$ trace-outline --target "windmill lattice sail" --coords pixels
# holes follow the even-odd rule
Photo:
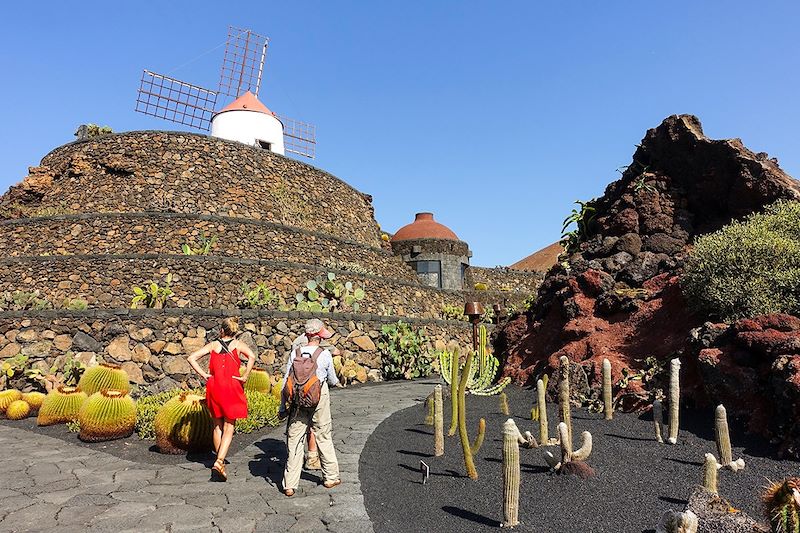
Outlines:
[[[248,91],[258,96],[260,88],[269,39],[246,29],[241,29],[230,26],[220,73],[218,92],[227,96],[236,98]]]
[[[135,111],[167,120],[201,130],[208,130],[216,107],[217,93],[189,83],[149,71],[144,69],[138,92]]]

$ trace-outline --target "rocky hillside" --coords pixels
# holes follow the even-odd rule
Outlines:
[[[705,386],[711,379],[706,364],[702,373],[697,359],[698,343],[691,340],[690,331],[702,325],[708,318],[691,314],[681,292],[679,278],[688,249],[696,236],[712,231],[779,199],[800,199],[800,184],[780,169],[776,160],[744,148],[740,140],[713,140],[706,137],[696,116],[675,114],[647,132],[620,180],[610,184],[602,197],[590,203],[582,218],[581,232],[566,261],[553,267],[547,274],[533,310],[507,323],[497,337],[498,347],[508,353],[504,373],[523,383],[555,369],[562,354],[580,365],[575,369],[576,397],[594,395],[599,383],[603,357],[612,361],[614,383],[623,378],[623,371],[636,376],[617,392],[623,408],[641,408],[649,402],[648,389],[656,387],[660,368],[671,357],[681,357],[687,399],[722,401],[733,392]]]

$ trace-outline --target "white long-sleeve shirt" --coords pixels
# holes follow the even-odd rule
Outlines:
[[[331,352],[324,348],[317,359],[317,367],[316,374],[321,383],[327,382],[330,386],[336,386],[339,382],[334,369]],[[283,384],[285,385],[286,381],[291,370],[292,364],[296,356],[296,347],[293,348],[289,358],[284,375]],[[303,357],[311,357],[318,347],[315,345],[306,345],[301,347],[301,353]]]

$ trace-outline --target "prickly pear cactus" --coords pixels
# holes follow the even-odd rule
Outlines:
[[[11,420],[20,420],[25,418],[29,415],[31,411],[30,407],[28,403],[22,400],[16,400],[11,403],[6,410],[6,417]]]
[[[133,433],[136,422],[136,407],[135,403],[126,391],[110,390],[102,390],[90,396],[84,403],[79,412],[78,419],[80,427],[79,439],[86,442],[98,442],[128,437]]]
[[[766,489],[762,497],[765,515],[770,524],[773,533],[800,533],[800,478],[792,477],[779,482],[773,483]]]
[[[154,425],[156,436],[156,445],[161,453],[170,454],[179,454],[189,451],[201,452],[210,450],[212,443],[212,419],[206,406],[205,397],[189,392],[184,392],[162,405],[154,420]]]
[[[129,378],[127,374],[120,366],[108,363],[102,363],[94,367],[87,369],[82,376],[77,386],[88,395],[91,395],[102,390],[119,390],[129,392],[130,388]]]
[[[245,390],[258,392],[266,394],[270,392],[271,388],[271,382],[269,374],[265,371],[256,369],[252,369],[244,386]],[[240,370],[240,375],[243,375],[245,369],[243,366]]]
[[[69,422],[77,419],[81,406],[88,396],[79,387],[59,386],[48,394],[44,400],[38,414],[37,421],[37,425],[44,426]]]
[[[19,390],[13,389],[8,390],[0,391],[0,413],[4,413],[8,407],[12,402],[20,400],[22,398],[22,394]]]

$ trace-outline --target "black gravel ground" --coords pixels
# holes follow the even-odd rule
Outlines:
[[[543,458],[543,449],[521,450],[520,531],[564,533],[607,532],[652,532],[665,509],[683,509],[695,485],[702,483],[702,461],[706,452],[716,453],[712,411],[682,412],[679,444],[669,445],[654,442],[652,416],[616,413],[613,421],[604,421],[601,415],[573,409],[573,430],[577,444],[581,430],[591,431],[595,445],[587,462],[597,470],[597,477],[587,480],[550,473]],[[498,396],[490,397],[467,397],[468,433],[474,438],[479,417],[487,418],[486,439],[475,460],[480,479],[474,481],[466,477],[459,437],[445,437],[445,456],[433,457],[433,427],[424,425],[425,409],[420,405],[397,412],[378,426],[367,442],[361,456],[359,473],[367,511],[378,533],[439,531],[458,532],[489,531],[499,527],[502,517],[502,423],[508,418],[499,412]],[[735,473],[724,469],[719,471],[719,492],[737,508],[760,520],[761,513],[759,493],[767,480],[800,474],[800,462],[776,460],[774,450],[768,443],[747,436],[732,422],[731,431],[735,458],[744,457],[747,468]],[[521,431],[529,430],[538,437],[538,423],[529,420],[535,392],[511,387],[507,391],[513,417]],[[556,435],[557,414],[552,404],[548,409],[551,435]],[[421,460],[430,465],[430,477],[424,486],[419,469]],[[449,424],[449,400],[445,400],[445,432]],[[554,454],[559,455],[557,446],[550,449]]]
[[[0,418],[0,424],[46,435],[67,442],[110,454],[119,458],[134,462],[161,465],[184,464],[187,460],[209,464],[213,463],[214,457],[212,453],[174,455],[162,454],[158,452],[154,441],[139,439],[136,433],[127,438],[95,443],[88,443],[81,441],[76,433],[70,432],[64,424],[40,427],[36,425],[36,417],[32,417],[17,421]],[[248,434],[235,434],[227,456],[231,457],[252,444],[264,438],[268,433],[272,433],[276,428],[266,427]]]

